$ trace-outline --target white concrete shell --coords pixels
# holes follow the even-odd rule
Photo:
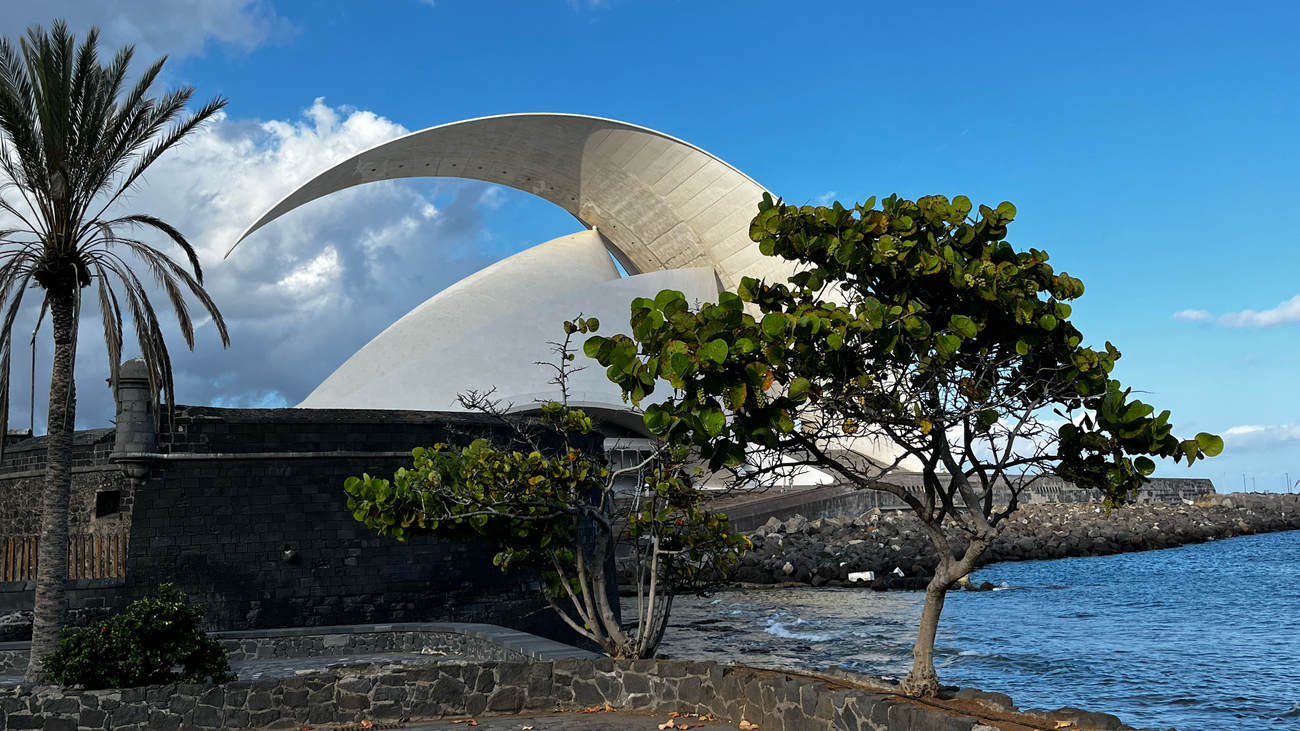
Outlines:
[[[566,114],[514,114],[457,122],[416,132],[366,150],[316,176],[273,207],[248,228],[240,239],[300,206],[337,191],[367,182],[414,177],[454,177],[480,180],[518,189],[551,201],[606,237],[607,245],[630,274],[693,267],[713,268],[725,287],[735,287],[743,275],[782,281],[792,271],[784,261],[762,256],[747,232],[764,189],[745,174],[697,147],[655,131],[612,120]]]
[[[580,314],[601,319],[601,334],[628,333],[629,304],[635,296],[653,296],[665,288],[681,290],[692,301],[715,301],[720,287],[711,268],[691,268],[620,278],[596,232],[584,232],[545,243],[495,264],[455,284],[424,303],[365,345],[298,406],[309,408],[407,409],[440,411],[459,410],[457,395],[467,391],[497,389],[495,396],[521,410],[534,409],[538,401],[559,400],[559,387],[548,382],[555,373],[536,362],[556,362],[549,342],[563,339],[562,323]],[[600,365],[590,362],[570,379],[570,404],[607,416],[626,411],[619,388],[609,381]],[[642,432],[639,416],[614,420]]]

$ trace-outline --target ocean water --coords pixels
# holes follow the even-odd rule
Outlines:
[[[1021,708],[1055,709],[1066,705],[1112,713],[1135,727],[1189,731],[1300,729],[1300,531],[1230,539],[1174,549],[1103,557],[995,564],[971,576],[975,582],[990,581],[1001,588],[987,593],[951,592],[945,604],[935,662],[942,683],[1008,693]],[[906,674],[923,596],[920,592],[810,589],[721,592],[708,599],[678,597],[662,651],[671,657],[738,662],[752,665],[821,668],[838,665],[867,674],[897,678]]]

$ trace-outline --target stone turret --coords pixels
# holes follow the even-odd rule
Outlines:
[[[116,432],[115,445],[110,459],[121,466],[124,472],[135,482],[147,477],[151,466],[157,459],[158,444],[153,399],[150,391],[148,371],[143,359],[137,358],[123,363],[119,369],[118,381],[116,391]]]

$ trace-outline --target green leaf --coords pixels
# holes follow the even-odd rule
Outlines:
[[[726,391],[725,396],[725,403],[726,407],[734,411],[740,408],[744,403],[748,390],[746,384],[742,383],[732,384]]]
[[[601,336],[593,336],[585,341],[583,347],[583,351],[586,356],[593,359],[597,358],[600,348],[608,339]]]
[[[661,291],[654,299],[654,305],[660,309],[664,309],[668,304],[674,300],[684,300],[685,296],[682,292],[673,290],[666,289]]]
[[[1196,441],[1204,455],[1208,457],[1218,456],[1222,451],[1224,447],[1224,442],[1222,438],[1216,435],[1203,432],[1196,435]]]
[[[978,333],[978,328],[974,321],[968,317],[961,315],[953,315],[950,319],[949,324],[956,334],[964,338],[974,338]]]
[[[1138,456],[1134,461],[1135,468],[1142,476],[1149,476],[1155,471],[1156,465],[1154,461],[1147,457],[1143,456]]]
[[[1128,424],[1132,423],[1148,416],[1154,411],[1154,408],[1139,401],[1131,404],[1126,408],[1120,419],[1123,423]]]
[[[1019,340],[1016,345],[1016,353],[1022,356],[1028,355],[1030,348],[1028,344],[1023,340]]]
[[[1039,320],[1039,324],[1042,329],[1049,331],[1053,330],[1057,324],[1056,318],[1049,314],[1042,316]]]
[[[658,404],[652,404],[644,411],[643,420],[647,428],[653,433],[661,433],[665,428],[669,422],[669,413]]]
[[[765,333],[772,338],[783,338],[787,332],[789,327],[789,318],[783,313],[772,312],[765,315],[762,321],[762,326]]]
[[[727,291],[719,293],[718,306],[722,309],[730,311],[743,309],[743,300],[741,296]]]
[[[723,363],[726,359],[728,351],[728,345],[723,339],[715,339],[703,346],[700,350],[700,356],[713,361],[719,364]]]
[[[935,337],[935,345],[936,349],[942,356],[946,357],[957,351],[960,347],[961,343],[961,339],[955,335],[947,334],[942,334]]]
[[[710,409],[703,414],[701,421],[708,435],[715,438],[720,435],[726,423],[726,419],[724,414],[721,410],[715,409]]]
[[[799,400],[803,399],[810,389],[812,385],[810,380],[806,378],[800,377],[791,382],[788,391],[788,397],[794,400]]]

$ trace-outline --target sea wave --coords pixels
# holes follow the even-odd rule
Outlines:
[[[799,639],[811,642],[824,642],[836,639],[836,635],[828,635],[808,633],[792,632],[783,624],[779,622],[771,622],[765,629],[766,633],[779,637],[791,639]]]

